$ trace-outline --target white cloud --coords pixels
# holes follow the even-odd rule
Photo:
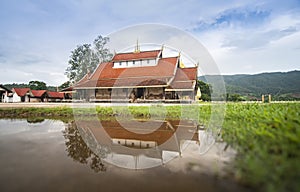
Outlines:
[[[286,10],[283,12],[274,11],[269,13],[269,15],[263,22],[259,21],[255,24],[242,23],[244,18],[239,22],[233,21],[225,22],[227,26],[215,26],[216,20],[210,25],[206,26],[206,28],[197,32],[197,36],[208,49],[219,66],[221,73],[225,74],[246,73],[254,73],[276,71],[284,71],[300,69],[298,61],[300,60],[299,48],[300,40],[299,36],[300,22],[300,14],[294,11]],[[217,14],[215,18],[219,17]]]
[[[264,71],[282,71],[300,69],[296,63],[299,59],[299,47],[300,43],[299,32],[300,26],[299,1],[295,0],[280,1],[266,0],[252,0],[240,1],[236,0],[224,1],[206,1],[190,0],[177,2],[169,1],[94,1],[54,1],[49,2],[27,2],[0,1],[0,26],[2,30],[0,36],[0,66],[2,70],[6,70],[9,74],[0,76],[0,83],[9,82],[28,82],[28,77],[36,78],[53,85],[63,83],[67,78],[63,75],[71,52],[78,44],[90,43],[99,35],[105,35],[126,26],[144,23],[160,23],[172,25],[187,30],[198,38],[210,52],[220,66],[221,73],[254,73]],[[138,34],[131,34],[134,44]]]

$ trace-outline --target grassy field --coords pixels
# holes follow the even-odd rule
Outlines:
[[[246,185],[265,191],[300,191],[299,179],[300,175],[300,103],[245,104],[239,103],[231,103],[226,105],[226,111],[221,132],[222,139],[239,152],[235,160],[231,171],[236,180]],[[118,116],[126,116],[131,115],[137,118],[164,117],[173,118],[189,118],[196,114],[199,116],[199,122],[205,126],[207,126],[210,120],[210,116],[213,110],[213,105],[205,105],[188,107],[174,106],[169,106],[165,107],[159,105],[151,107],[141,106],[119,107],[98,107],[89,109],[83,108],[74,110],[67,107],[41,108],[0,108],[0,117],[10,117],[14,118],[38,116],[49,117],[68,117],[72,118],[73,114],[89,115],[94,114],[101,117]]]
[[[226,115],[222,131],[222,136],[225,141],[237,150],[238,154],[236,158],[234,173],[236,178],[245,184],[259,188],[263,191],[300,191],[300,186],[299,182],[300,176],[300,109],[300,103],[287,103],[283,104],[275,103],[273,104],[231,104],[227,105]]]

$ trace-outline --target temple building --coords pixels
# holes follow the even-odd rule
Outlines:
[[[185,67],[181,61],[180,53],[175,57],[163,57],[163,47],[159,50],[139,51],[138,45],[133,52],[120,53],[116,53],[110,61],[99,64],[93,73],[88,73],[79,81],[75,84],[74,89],[76,92],[76,99],[94,102],[111,102],[115,101],[130,102],[147,102],[160,101],[165,102],[184,101],[193,102],[197,93],[197,66],[191,67]]]
[[[154,165],[162,165],[169,161],[175,157],[181,157],[188,144],[193,144],[194,153],[197,153],[201,144],[197,122],[186,120],[170,120],[166,121],[154,120],[146,121],[142,122],[134,120],[120,120],[112,119],[99,123],[99,119],[90,119],[88,120],[78,120],[75,125],[84,141],[101,158],[115,165],[122,167],[134,169],[150,168]],[[157,128],[153,131],[153,127]]]

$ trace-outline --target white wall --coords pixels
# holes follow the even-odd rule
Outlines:
[[[143,60],[140,60],[128,61],[114,62],[114,63],[113,67],[116,68],[120,68],[135,67],[150,66],[154,66],[156,65],[158,60],[156,59],[147,59]]]
[[[39,98],[30,98],[30,102],[41,102],[41,99]]]
[[[113,138],[112,140],[113,144],[119,144],[125,146],[132,147],[143,148],[147,148],[156,147],[157,145],[155,141],[145,141],[137,140],[123,139],[119,139]],[[133,146],[132,144],[133,142]]]
[[[21,97],[18,96],[17,93],[13,92],[15,93],[13,93],[12,102],[21,102]]]
[[[2,101],[3,102],[7,103],[12,102],[12,97],[8,97],[8,92],[7,92],[3,94]]]
[[[26,95],[25,98],[25,102],[30,102],[30,97]]]

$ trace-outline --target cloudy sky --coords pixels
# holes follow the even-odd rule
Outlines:
[[[188,0],[175,2],[170,0],[152,1],[154,0],[134,1],[73,0],[54,0],[50,1],[36,0],[0,0],[0,65],[1,71],[0,84],[16,82],[21,83],[27,83],[31,80],[38,80],[43,81],[50,85],[59,85],[67,80],[64,74],[71,51],[79,44],[90,43],[99,35],[105,36],[120,29],[133,25],[147,23],[154,23],[171,25],[187,32],[198,39],[207,49],[216,62],[222,74],[252,74],[266,72],[300,70],[300,0],[294,0],[251,0],[237,1],[233,0],[221,1]]]

